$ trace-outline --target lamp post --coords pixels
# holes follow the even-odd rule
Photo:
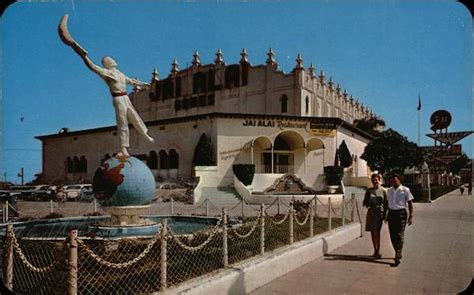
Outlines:
[[[425,173],[425,174],[427,178],[428,197],[428,202],[431,203],[431,195],[430,178],[430,173],[428,164],[425,161],[422,165],[422,172]]]

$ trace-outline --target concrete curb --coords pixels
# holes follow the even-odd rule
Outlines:
[[[355,222],[348,225],[336,229],[296,243],[290,246],[279,249],[260,257],[233,266],[229,269],[215,273],[196,278],[186,283],[175,288],[170,288],[165,291],[166,294],[246,294],[309,262],[322,256],[360,236],[361,223]]]

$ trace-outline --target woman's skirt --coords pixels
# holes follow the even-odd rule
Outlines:
[[[381,208],[373,207],[369,207],[366,218],[366,226],[365,230],[368,231],[380,231],[382,226],[383,220],[382,215],[384,214],[381,212]]]

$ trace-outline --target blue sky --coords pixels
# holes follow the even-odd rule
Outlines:
[[[202,63],[213,63],[217,47],[222,49],[226,63],[237,63],[243,46],[247,49],[252,65],[264,64],[269,46],[274,49],[280,68],[289,73],[294,66],[297,53],[301,53],[306,67],[313,61],[318,72],[322,70],[344,89],[383,118],[389,127],[395,129],[416,143],[417,137],[417,100],[420,93],[422,101],[421,124],[421,145],[430,145],[434,142],[423,134],[430,133],[429,117],[438,109],[447,109],[454,116],[449,131],[472,130],[472,18],[465,7],[453,1],[309,1],[254,2],[166,1],[109,2],[77,0],[58,3],[16,3],[8,8],[1,19],[2,45],[2,133],[0,171],[0,179],[18,182],[17,174],[23,166],[27,182],[41,171],[41,144],[33,136],[56,133],[62,127],[78,130],[115,124],[114,112],[106,85],[87,69],[77,55],[60,41],[57,31],[58,22],[62,15],[69,13],[69,29],[74,38],[88,51],[92,59],[99,63],[102,56],[111,55],[118,61],[120,69],[129,75],[146,81],[150,80],[153,68],[157,67],[161,77],[168,75],[173,57],[177,58],[182,69],[191,61],[194,50],[200,51]],[[466,153],[472,158],[472,137],[461,142]]]

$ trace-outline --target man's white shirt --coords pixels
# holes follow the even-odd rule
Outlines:
[[[392,187],[390,187],[387,191],[388,205],[389,209],[395,210],[404,209],[406,208],[406,203],[414,199],[413,195],[411,193],[409,188],[402,185],[399,185],[396,189]]]

